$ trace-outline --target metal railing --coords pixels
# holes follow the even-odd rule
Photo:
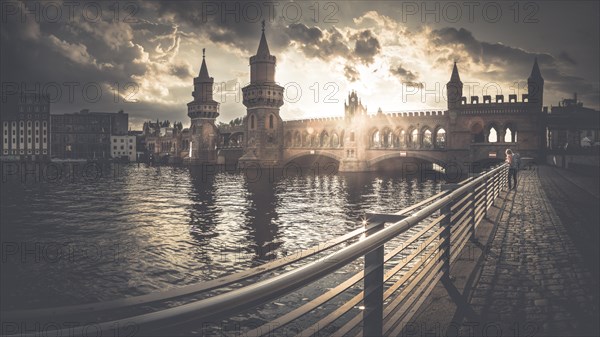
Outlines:
[[[53,320],[83,314],[90,317],[95,331],[114,331],[115,327],[136,326],[137,334],[150,335],[172,326],[192,322],[200,326],[205,322],[213,322],[229,318],[298,290],[364,257],[364,268],[325,292],[294,309],[252,330],[243,332],[249,336],[272,335],[287,325],[329,302],[363,280],[363,286],[360,292],[299,333],[302,336],[317,334],[336,322],[334,335],[398,336],[439,280],[449,277],[451,263],[455,262],[491,206],[507,183],[508,165],[502,165],[457,184],[448,184],[442,192],[394,214],[368,214],[364,227],[284,258],[270,262],[254,268],[202,283],[163,292],[99,303],[56,308],[2,312],[3,321]],[[284,273],[219,294],[184,304],[151,312],[131,315],[121,318],[96,323],[97,319],[120,310],[166,302],[238,284],[316,255],[329,254]],[[50,335],[82,335],[88,333],[88,324],[45,332]],[[394,246],[389,242],[401,235],[406,235],[409,230],[416,231]],[[27,335],[27,331],[14,330],[12,334]],[[361,311],[352,310],[362,303]],[[387,242],[389,251],[385,252]],[[341,317],[345,318],[338,324]]]

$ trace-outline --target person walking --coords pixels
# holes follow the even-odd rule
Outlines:
[[[512,150],[508,149],[507,148],[505,152],[506,156],[505,162],[509,164],[509,168],[508,179],[509,189],[513,189],[513,187],[516,188],[517,184],[518,159],[514,158],[514,156]]]

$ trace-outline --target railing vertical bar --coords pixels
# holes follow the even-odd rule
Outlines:
[[[365,308],[363,318],[363,337],[382,336],[383,306],[383,291],[384,269],[384,244],[365,255],[364,262],[365,275],[364,276],[364,304]],[[368,236],[384,228],[384,223],[382,222],[365,233]]]

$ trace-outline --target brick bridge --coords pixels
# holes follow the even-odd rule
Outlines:
[[[344,106],[344,115],[340,117],[282,121],[279,110],[283,103],[283,88],[276,83],[275,76],[276,57],[270,53],[263,28],[257,54],[250,58],[250,84],[243,88],[243,104],[248,108],[241,125],[216,128],[215,123],[220,105],[212,99],[213,78],[209,76],[204,59],[199,77],[194,80],[194,101],[188,104],[192,125],[190,135],[191,148],[186,162],[191,163],[235,163],[241,167],[256,165],[283,167],[291,163],[302,164],[325,160],[338,162],[340,172],[370,171],[397,166],[402,161],[436,164],[442,167],[457,166],[464,170],[475,164],[484,165],[502,160],[506,147],[521,152],[522,157],[530,157],[540,160],[545,146],[544,123],[545,113],[542,108],[544,83],[536,58],[528,82],[528,93],[521,96],[509,95],[506,101],[504,95],[467,98],[463,96],[463,85],[455,62],[447,87],[448,109],[443,111],[378,112],[374,114],[368,114],[356,92],[351,92]]]

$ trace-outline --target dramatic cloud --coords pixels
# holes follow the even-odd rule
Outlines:
[[[417,76],[412,72],[408,70],[404,69],[402,65],[397,65],[399,66],[393,67],[389,71],[393,74],[399,77],[402,81],[407,82],[412,82],[417,80]]]
[[[383,8],[395,8],[391,2],[341,3],[336,22],[326,23],[323,14],[316,23],[310,15],[295,21],[282,17],[282,7],[292,2],[278,3],[277,14],[270,18],[251,19],[241,11],[246,2],[132,1],[137,10],[133,20],[124,20],[125,10],[118,21],[108,14],[97,20],[86,20],[78,6],[73,18],[56,23],[36,18],[29,8],[38,2],[7,1],[16,12],[2,19],[0,33],[2,82],[23,83],[28,87],[54,85],[62,89],[62,97],[51,106],[54,113],[77,111],[84,108],[100,111],[117,111],[123,108],[135,120],[145,118],[189,121],[186,116],[186,103],[190,101],[193,77],[197,76],[202,58],[201,49],[206,47],[210,74],[221,91],[221,118],[226,121],[245,113],[237,89],[248,82],[248,57],[256,51],[260,34],[260,19],[267,19],[266,33],[271,52],[278,57],[277,80],[286,83],[297,83],[303,93],[297,103],[285,102],[281,112],[298,118],[319,111],[330,113],[340,111],[330,105],[322,106],[323,97],[338,98],[347,90],[357,90],[365,102],[385,109],[407,109],[431,106],[444,107],[443,99],[415,95],[406,100],[398,89],[404,84],[432,91],[442,88],[449,78],[453,62],[457,61],[463,82],[497,83],[508,92],[515,82],[524,83],[529,75],[534,58],[538,58],[542,74],[546,81],[545,104],[550,105],[576,91],[585,104],[597,108],[600,104],[597,56],[599,49],[595,31],[589,27],[576,29],[549,42],[523,43],[523,37],[515,38],[513,30],[503,35],[503,25],[471,24],[468,29],[443,24],[409,26]],[[100,88],[103,95],[97,100],[86,99],[83,89],[86,85]],[[529,26],[528,35],[537,29],[541,35],[555,26]],[[65,83],[75,83],[74,99],[70,98]],[[112,13],[109,2],[100,2],[104,13]],[[489,36],[503,36],[501,41]],[[494,34],[483,34],[493,29]],[[240,6],[238,15],[235,6]]]
[[[374,56],[378,54],[381,48],[379,42],[370,30],[365,30],[361,32],[352,36],[351,40],[355,41],[354,54],[365,64],[369,64],[373,63]]]

